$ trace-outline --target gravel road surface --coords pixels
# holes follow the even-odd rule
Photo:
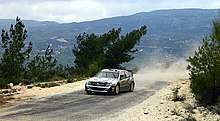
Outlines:
[[[109,118],[117,116],[119,111],[120,112],[138,104],[142,102],[159,90],[171,82],[165,81],[155,81],[145,80],[145,82],[143,78],[137,78],[136,83],[135,92],[123,92],[118,95],[98,94],[87,95],[84,90],[75,91],[70,93],[57,95],[45,98],[43,98],[24,104],[22,104],[12,108],[10,108],[3,113],[0,113],[0,120],[5,121],[15,120],[20,121],[26,120],[37,121],[45,121],[50,120],[61,121],[80,121],[97,120],[102,117],[109,117]]]

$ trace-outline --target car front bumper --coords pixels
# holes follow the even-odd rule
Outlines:
[[[85,91],[88,92],[100,92],[105,93],[114,92],[115,90],[115,86],[104,87],[100,86],[86,85],[85,87]]]

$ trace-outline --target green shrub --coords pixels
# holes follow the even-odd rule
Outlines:
[[[217,104],[218,102],[220,105],[220,96],[218,96],[217,100]]]
[[[173,99],[171,100],[176,101],[183,101],[185,98],[183,96],[179,95],[179,93],[178,88],[175,88],[173,92]]]
[[[68,80],[67,78],[67,83],[71,83],[75,81],[71,78],[69,78]]]
[[[39,83],[35,85],[35,86],[43,88],[48,88],[58,86],[60,86],[60,84],[55,82],[48,82],[44,83]]]
[[[3,89],[8,88],[7,84],[8,84],[6,80],[2,78],[0,78],[0,88]]]
[[[55,75],[51,78],[47,80],[52,81],[56,81],[63,80],[65,78],[58,76]]]
[[[211,37],[205,37],[202,44],[195,53],[194,56],[190,56],[187,60],[190,64],[188,65],[187,70],[189,70],[189,73],[191,82],[190,87],[192,91],[192,93],[194,93],[196,97],[199,101],[200,102],[206,105],[211,105],[216,103],[218,96],[220,96],[219,85],[220,87],[220,21],[218,20],[213,22]]]
[[[25,79],[25,81],[24,79],[22,83],[25,85],[29,85],[35,82],[33,81],[35,80]]]
[[[199,102],[205,105],[210,105],[215,104],[218,100],[218,96],[220,96],[220,90],[218,89],[211,89],[213,88],[205,90],[202,94],[198,95],[196,98]]]

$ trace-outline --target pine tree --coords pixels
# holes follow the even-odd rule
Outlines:
[[[73,52],[76,58],[74,62],[75,62],[75,66],[78,71],[78,72],[83,71],[80,73],[89,73],[90,76],[98,71],[102,68],[121,68],[121,64],[127,62],[128,62],[133,59],[132,53],[138,51],[133,49],[135,45],[139,43],[141,37],[145,35],[147,31],[145,26],[143,26],[139,29],[131,31],[133,32],[128,33],[124,36],[121,36],[121,28],[117,29],[113,29],[108,32],[101,35],[89,34],[83,33],[83,34],[76,37],[77,41],[77,45],[74,45]],[[88,72],[88,71],[92,71],[93,72]]]
[[[198,52],[195,52],[195,54],[193,57],[189,57],[188,62],[189,60],[190,64],[187,68],[189,71],[191,83],[190,88],[191,86],[192,91],[202,103],[208,104],[212,104],[216,102],[217,99],[220,94],[220,23],[219,21],[215,21],[214,23],[213,21],[213,31],[211,36],[209,37],[205,37],[201,46],[198,48]]]
[[[52,55],[53,49],[50,48],[50,46],[48,46],[44,54],[44,56],[40,56],[39,52],[31,61],[32,62],[29,62],[27,67],[26,70],[26,77],[27,79],[31,79],[35,81],[46,81],[51,78],[55,75],[55,68],[57,61],[56,59],[53,59]]]
[[[16,24],[13,26],[12,24],[8,33],[4,30],[2,30],[1,39],[1,43],[2,47],[4,50],[4,52],[1,58],[0,63],[0,67],[1,77],[5,79],[3,80],[7,82],[5,83],[14,83],[16,84],[20,82],[23,77],[24,73],[24,69],[23,65],[28,58],[29,58],[29,54],[31,53],[32,49],[32,44],[30,41],[28,46],[25,46],[25,41],[27,37],[27,31],[25,30],[25,26],[20,19],[20,18],[17,17],[16,20]]]
[[[105,56],[104,68],[120,68],[120,64],[127,62],[135,58],[131,55],[138,50],[134,49],[136,50],[133,49],[135,45],[139,43],[142,36],[146,34],[146,26],[142,26],[141,28],[137,30],[133,30],[132,32],[126,34],[126,36],[123,36],[119,37],[120,33],[120,30],[117,34],[117,38],[115,40],[111,41],[109,45],[108,45],[105,54],[104,52]]]

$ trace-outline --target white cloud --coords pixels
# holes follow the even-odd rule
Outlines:
[[[7,18],[14,19],[17,15],[23,19],[30,19],[37,20],[46,21],[68,22],[77,22],[93,20],[109,17],[129,15],[140,12],[146,12],[154,10],[162,9],[185,8],[220,8],[220,0],[165,0],[125,0],[18,0],[0,0],[0,12],[1,10],[0,17],[3,18]]]

